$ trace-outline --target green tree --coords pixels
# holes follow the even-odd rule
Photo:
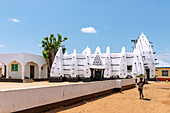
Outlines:
[[[42,53],[45,58],[47,59],[48,67],[48,72],[50,72],[52,65],[54,59],[57,52],[60,46],[61,47],[62,47],[63,54],[64,54],[66,50],[65,45],[60,44],[65,41],[66,39],[67,41],[67,37],[64,37],[64,40],[60,34],[57,34],[58,38],[57,40],[55,36],[54,38],[54,34],[50,34],[50,37],[45,37],[42,41],[42,45],[43,49]]]

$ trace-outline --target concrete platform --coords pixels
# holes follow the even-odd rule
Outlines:
[[[11,82],[22,83],[24,81],[21,79],[14,79],[10,78],[8,79],[4,78],[0,78],[0,82]]]
[[[7,78],[8,79],[4,78],[0,78],[0,82],[9,82],[22,83],[26,83],[40,81],[48,81],[50,79],[46,78],[39,78],[41,79],[37,78],[31,79],[32,78],[28,79],[23,79],[25,80],[21,79]]]
[[[51,83],[45,82],[27,83],[23,84],[19,83],[0,83],[1,87],[0,92],[0,112],[4,113],[22,111],[31,109],[39,107],[56,103],[59,103],[64,101],[71,100],[78,98],[83,97],[94,94],[100,94],[100,92],[103,92],[115,89],[116,88],[122,88],[126,89],[126,86],[134,85],[135,83],[135,79],[122,79],[120,80],[114,80],[100,81],[84,83],[82,82],[71,83],[67,82],[61,83]]]
[[[50,83],[47,81],[40,81],[38,82],[24,83],[10,82],[0,82],[0,91],[11,90],[15,90],[29,88],[33,88],[46,87],[55,86],[69,84],[79,84],[84,82],[74,82],[76,83],[62,82],[54,83]]]

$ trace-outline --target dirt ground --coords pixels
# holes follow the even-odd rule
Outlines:
[[[107,96],[92,100],[80,103],[67,107],[59,109],[55,109],[45,113],[170,113],[170,83],[160,82],[151,82],[151,83],[144,86],[144,96],[145,96],[144,100],[139,99],[139,97],[137,87],[132,89],[126,90],[121,93],[115,93]]]

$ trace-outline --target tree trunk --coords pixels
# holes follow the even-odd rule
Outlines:
[[[47,57],[47,67],[48,77],[50,77],[50,69],[51,71],[49,64],[49,59]]]
[[[47,67],[48,65],[48,75],[50,75],[51,68],[55,57],[55,52],[53,51],[51,51],[48,55],[47,61],[48,63]]]

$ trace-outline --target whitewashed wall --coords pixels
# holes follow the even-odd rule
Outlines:
[[[15,112],[16,111],[23,110],[44,105],[45,105],[62,101],[87,95],[92,94],[103,91],[105,91],[110,89],[119,88],[123,86],[128,85],[135,84],[135,80],[134,79],[130,79],[128,80],[124,80],[121,82],[122,80],[113,80],[103,81],[93,82],[83,83],[73,84],[59,85],[42,87],[32,88],[17,89],[11,90],[0,90],[0,112],[3,113]]]
[[[48,77],[47,64],[44,64],[43,66],[43,70],[41,70],[41,78],[48,78]]]
[[[13,63],[10,63],[8,67],[9,71],[9,76],[12,78],[21,78],[21,73],[22,75],[21,71],[22,73],[22,68],[20,63],[15,62],[11,62]],[[12,71],[12,64],[18,64],[18,71]]]

